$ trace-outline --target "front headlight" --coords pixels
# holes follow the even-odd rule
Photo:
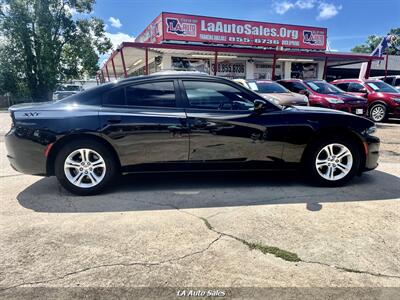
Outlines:
[[[344,102],[344,101],[339,99],[333,98],[326,98],[327,101],[332,104],[343,104]]]
[[[400,98],[392,98],[393,101],[400,104]]]
[[[373,126],[365,130],[365,133],[369,135],[370,135],[374,134],[377,130],[377,127],[375,126]]]

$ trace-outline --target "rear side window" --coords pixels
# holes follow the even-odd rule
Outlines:
[[[125,104],[125,101],[124,88],[117,88],[108,93],[108,94],[103,101],[103,105],[116,106],[121,106]]]
[[[176,107],[176,101],[174,85],[173,81],[167,81],[165,82],[159,82],[138,84],[129,86],[126,87],[126,105],[131,106],[147,106],[170,107]]]
[[[110,106],[138,106],[161,107],[176,107],[176,101],[174,85],[173,81],[166,81],[164,82],[158,82],[135,84],[124,87],[116,88],[110,91],[103,100],[103,105]]]
[[[234,110],[250,110],[254,108],[253,102],[250,96],[227,84],[205,81],[183,81],[186,93],[190,106],[196,108],[211,109]]]

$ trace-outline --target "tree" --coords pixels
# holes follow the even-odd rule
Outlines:
[[[358,45],[351,49],[352,52],[361,53],[372,53],[381,41],[384,36],[370,35],[372,36],[368,36],[366,43],[362,44],[363,45]],[[390,47],[389,49],[389,53],[390,55],[394,55],[398,52],[400,51],[395,48],[400,46],[400,28],[394,28],[390,30],[388,34],[395,35],[398,37],[395,43],[394,47]]]
[[[111,47],[111,42],[105,35],[103,20],[90,16],[95,0],[0,0],[0,91],[5,91],[13,94],[26,93],[35,101],[49,100],[56,86],[60,82],[74,78],[80,78],[85,75],[93,76],[98,69],[98,56],[107,52]]]

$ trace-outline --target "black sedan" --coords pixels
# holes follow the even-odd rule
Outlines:
[[[278,106],[236,83],[226,79],[204,75],[188,74],[173,74],[130,78],[113,83],[105,84],[55,102],[18,105],[10,108],[12,127],[5,139],[9,159],[13,168],[24,173],[48,176],[55,175],[63,186],[71,192],[79,194],[90,194],[97,193],[108,185],[120,174],[132,172],[219,170],[238,170],[302,168],[306,174],[322,185],[337,186],[346,183],[355,175],[376,168],[379,152],[379,139],[373,135],[375,124],[368,119],[343,112],[313,107]]]

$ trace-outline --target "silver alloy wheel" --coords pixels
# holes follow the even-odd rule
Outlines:
[[[97,185],[104,179],[106,172],[106,165],[104,160],[99,153],[91,149],[82,148],[84,149],[78,149],[69,154],[64,163],[64,172],[69,182],[78,187],[83,188],[89,188],[93,187]]]
[[[315,165],[318,172],[321,177],[327,180],[332,181],[336,181],[341,179],[345,177],[350,171],[353,165],[353,158],[352,154],[349,149],[345,146],[341,144],[337,143],[327,145],[321,149],[316,158]]]
[[[374,121],[378,122],[383,120],[385,116],[386,110],[385,112],[385,108],[381,105],[377,105],[373,107],[371,111],[371,116]]]

